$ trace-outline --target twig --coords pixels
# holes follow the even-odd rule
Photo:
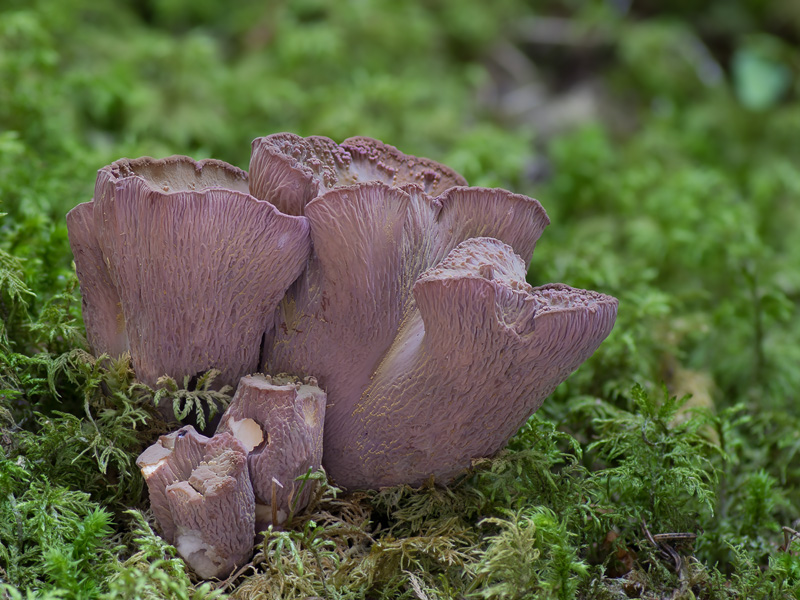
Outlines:
[[[797,539],[800,540],[800,532],[797,531],[785,525],[782,529],[784,535],[785,545],[781,548],[784,552],[788,552],[793,539]]]
[[[672,561],[675,572],[680,573],[684,564],[683,559],[671,544],[689,541],[693,541],[697,538],[697,534],[680,532],[674,533],[663,533],[654,535],[650,532],[644,519],[642,519],[641,526],[646,538],[660,553],[663,557],[668,558]]]

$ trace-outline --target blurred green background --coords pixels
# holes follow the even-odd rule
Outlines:
[[[600,436],[596,403],[631,411],[637,406],[629,391],[636,382],[657,396],[661,385],[716,418],[709,439],[723,450],[713,515],[705,515],[704,560],[730,570],[733,550],[726,544],[743,541],[756,565],[767,567],[782,539],[781,529],[800,517],[800,317],[800,3],[793,0],[666,0],[493,0],[337,0],[257,1],[155,0],[100,2],[93,0],[0,0],[0,211],[8,214],[0,220],[0,315],[7,354],[0,368],[0,387],[51,410],[57,400],[19,374],[37,369],[18,357],[56,356],[84,343],[66,327],[81,321],[63,215],[76,204],[91,199],[96,170],[122,156],[188,154],[196,158],[215,157],[247,169],[251,139],[279,131],[328,136],[339,142],[354,134],[376,137],[408,153],[432,158],[461,171],[472,185],[503,187],[539,198],[553,221],[538,244],[528,279],[534,284],[557,281],[614,295],[620,299],[618,325],[596,355],[547,401],[540,414],[585,446]],[[65,392],[59,409],[79,413],[81,404]],[[594,469],[590,453],[582,461]]]

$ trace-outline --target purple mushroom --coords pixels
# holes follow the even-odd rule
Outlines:
[[[189,426],[162,437],[136,460],[147,483],[153,510],[165,536],[201,578],[223,577],[250,558],[256,529],[283,524],[292,508],[304,508],[311,492],[295,480],[322,463],[338,485],[349,488],[375,488],[403,483],[417,485],[432,477],[446,484],[478,458],[495,454],[564,379],[595,351],[614,326],[618,302],[612,297],[559,284],[533,288],[524,280],[535,245],[549,220],[539,201],[503,190],[467,187],[463,177],[441,164],[408,155],[371,138],[352,138],[339,145],[324,137],[303,138],[286,132],[254,140],[250,174],[215,159],[197,162],[186,157],[123,159],[99,171],[93,202],[79,205],[66,216],[80,284],[88,339],[93,352],[117,356],[129,350],[138,379],[153,386],[162,374],[178,378],[215,368],[221,370],[220,382],[239,386],[214,438],[205,438]],[[305,385],[292,376],[245,375],[258,369],[260,354],[269,373],[312,374]]]
[[[147,485],[153,511],[167,541],[176,546],[178,552],[201,578],[226,577],[237,565],[241,566],[250,559],[255,539],[254,517],[255,513],[255,501],[247,467],[247,451],[241,442],[228,433],[216,435],[210,439],[197,433],[190,425],[168,435],[161,436],[157,442],[142,453],[137,460]]]
[[[222,418],[217,433],[228,432],[241,441],[248,452],[249,471],[256,499],[256,531],[261,531],[270,524],[283,525],[292,509],[300,510],[308,503],[313,486],[310,482],[304,485],[295,480],[309,471],[320,469],[323,451],[323,425],[325,417],[326,396],[311,377],[305,384],[291,377],[273,377],[257,374],[242,378],[232,401]]]
[[[537,240],[550,220],[537,200],[502,190],[465,187],[463,178],[440,164],[406,155],[378,141],[357,137],[339,146],[327,139],[280,134],[255,140],[251,167],[251,192],[290,213],[307,216],[314,248],[306,269],[280,303],[274,329],[266,332],[264,352],[268,372],[313,373],[328,394],[323,465],[339,486],[373,488],[401,483],[418,484],[432,476],[444,483],[471,464],[472,459],[496,453],[561,381],[589,357],[613,328],[618,301],[602,294],[555,285],[530,290],[524,276]]]
[[[271,328],[275,306],[306,264],[310,249],[307,219],[280,213],[274,206],[249,194],[246,172],[217,160],[195,161],[187,157],[176,156],[160,160],[148,158],[120,160],[99,170],[93,202],[78,205],[66,217],[83,298],[83,313],[90,345],[95,354],[106,353],[116,356],[129,349],[137,378],[152,386],[162,374],[177,378],[201,373],[213,367],[221,371],[218,383],[235,385],[241,376],[256,370],[264,328]]]
[[[403,482],[418,484],[433,474],[440,481],[450,481],[476,458],[495,454],[565,378],[586,360],[608,334],[615,318],[617,303],[608,296],[555,284],[534,288],[525,282],[526,268],[511,247],[493,238],[472,238],[461,243],[441,262],[421,275],[412,288],[418,311],[408,317],[354,409],[345,429],[337,432],[343,441],[340,453],[325,457],[332,461],[329,467],[352,487],[379,487]]]
[[[530,289],[524,275],[548,216],[537,200],[503,190],[467,187],[463,177],[441,164],[411,156],[370,138],[352,138],[339,145],[326,138],[278,134],[254,140],[250,175],[217,160],[195,162],[187,158],[120,160],[99,172],[93,203],[81,204],[67,215],[71,242],[82,287],[88,339],[94,351],[117,355],[129,349],[138,378],[152,385],[163,374],[181,377],[214,368],[222,370],[221,383],[236,384],[241,376],[256,370],[261,351],[267,371],[315,375],[328,396],[324,437],[324,465],[340,486],[377,487],[399,483],[417,484],[432,476],[445,483],[476,458],[494,454],[564,378],[594,351],[613,327],[618,302],[610,297],[557,284]],[[315,445],[316,430],[251,449],[250,464],[269,474],[266,489],[257,482],[259,503],[280,511],[287,507],[286,484],[295,446]],[[229,422],[254,421],[263,433],[285,418],[265,400],[250,399],[261,413],[230,412]],[[240,396],[262,394],[253,378]],[[279,447],[289,448],[285,463],[277,458]]]

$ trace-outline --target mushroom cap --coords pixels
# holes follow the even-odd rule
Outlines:
[[[276,377],[254,374],[242,378],[232,401],[221,420],[217,432],[229,432],[244,443],[248,451],[248,465],[256,500],[256,521],[259,532],[272,522],[281,526],[293,508],[297,510],[304,508],[310,497],[312,486],[299,484],[295,479],[321,466],[323,450],[323,428],[327,395],[311,381],[307,383],[288,377]]]
[[[123,159],[99,170],[93,203],[74,208],[67,218],[84,300],[84,315],[93,351],[117,354],[128,344],[137,378],[152,386],[164,374],[179,378],[215,368],[221,371],[218,384],[235,384],[242,375],[256,370],[263,331],[270,328],[275,307],[289,285],[299,276],[311,251],[306,218],[281,214],[274,206],[248,194],[247,173],[218,160],[195,161],[187,157],[175,156],[165,159]]]
[[[451,188],[433,199],[416,186],[392,187],[377,181],[335,188],[306,205],[314,251],[306,269],[279,306],[275,332],[266,336],[264,352],[269,372],[314,373],[327,393],[330,405],[326,414],[325,453],[332,453],[352,411],[405,321],[417,310],[411,289],[420,273],[438,263],[457,243],[474,236],[493,236],[507,241],[529,260],[539,236],[549,221],[543,208],[536,200],[506,191],[481,188]]]
[[[393,186],[417,184],[427,193],[436,195],[453,186],[466,186],[466,180],[453,170],[432,160],[403,154],[397,148],[368,137],[351,137],[339,145],[329,138],[318,136],[304,138],[291,133],[280,133],[255,139],[252,144],[250,189],[253,196],[270,201],[287,214],[303,215],[306,204],[318,196],[336,187],[351,185],[366,181],[378,181]]]
[[[491,455],[500,450],[555,388],[593,353],[610,332],[616,318],[617,300],[609,296],[556,284],[533,288],[526,283],[524,263],[511,247],[493,238],[473,238],[460,243],[440,264],[422,274],[413,287],[418,311],[407,320],[345,423],[350,425],[340,433],[344,445],[326,453],[326,466],[344,487],[380,487],[406,483],[419,486],[432,475],[438,481],[448,481],[470,466],[473,459]]]
[[[187,426],[162,437],[136,459],[148,488],[153,511],[166,539],[176,546],[179,553],[201,578],[226,577],[236,566],[248,561],[252,552],[255,530],[254,526],[255,502],[247,468],[246,450],[240,441],[227,433],[208,438],[196,432],[193,427]]]
[[[595,350],[613,326],[617,306],[614,298],[557,284],[531,290],[524,278],[537,240],[550,220],[537,200],[499,189],[465,187],[463,178],[447,169],[419,163],[376,141],[360,138],[338,145],[327,139],[282,135],[256,140],[251,168],[252,192],[307,216],[313,245],[308,267],[279,304],[275,330],[266,334],[264,352],[268,372],[313,373],[329,396],[324,441],[326,470],[340,486],[376,487],[398,483],[420,483],[432,475],[446,482],[475,458],[496,453],[550,392]],[[453,360],[453,348],[470,348],[471,360]],[[481,424],[492,421],[491,431],[478,435],[469,419]],[[432,400],[440,394],[459,399],[460,404]],[[463,418],[454,420],[449,412],[457,405]],[[522,331],[537,322],[538,334]],[[456,382],[473,381],[461,392]],[[387,155],[396,161],[387,171]],[[514,313],[515,326],[505,324]],[[420,176],[427,169],[436,176]]]

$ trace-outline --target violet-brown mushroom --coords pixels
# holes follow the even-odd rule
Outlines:
[[[221,578],[230,574],[235,567],[245,564],[251,557],[255,535],[255,503],[247,466],[247,452],[243,444],[231,434],[225,433],[208,438],[198,433],[190,425],[162,437],[138,457],[137,461],[147,485],[153,511],[167,541],[174,545],[181,556],[201,578]]]
[[[307,506],[313,487],[313,480],[297,481],[297,478],[320,468],[323,451],[323,428],[326,405],[326,395],[311,377],[305,384],[291,377],[273,377],[257,374],[242,378],[232,401],[220,422],[217,433],[228,432],[241,441],[248,452],[248,464],[256,502],[256,531],[262,531],[270,524],[283,525],[290,514]]]
[[[616,312],[616,304],[607,296],[555,284],[532,288],[525,280],[526,270],[522,260],[511,247],[493,238],[471,238],[458,245],[441,263],[423,273],[412,288],[418,310],[401,329],[353,411],[346,430],[341,432],[344,441],[339,460],[358,460],[359,471],[347,475],[348,486],[358,487],[393,485],[401,482],[420,483],[432,474],[440,481],[450,481],[475,458],[495,454],[564,379],[589,357],[608,334]]]
[[[222,161],[206,160],[197,162],[187,157],[176,156],[165,159],[123,159],[99,170],[93,202],[78,205],[66,217],[83,298],[83,312],[90,347],[96,354],[108,353],[114,357],[129,349],[137,378],[152,386],[163,374],[179,379],[215,368],[221,372],[217,383],[235,385],[241,376],[256,371],[264,329],[270,328],[276,304],[306,265],[310,247],[306,218],[282,214],[272,205],[249,194],[247,173]]]
[[[256,140],[250,167],[252,193],[309,220],[313,251],[305,271],[280,303],[274,329],[266,332],[264,352],[268,372],[313,373],[328,395],[324,440],[324,467],[340,486],[374,488],[402,483],[419,484],[431,477],[444,484],[471,464],[472,459],[495,454],[561,382],[594,352],[613,327],[618,302],[609,296],[556,284],[531,290],[524,279],[537,239],[550,220],[537,200],[503,190],[465,187],[461,176],[431,161],[404,155],[390,146],[365,138],[354,138],[338,146],[330,140],[281,134]]]

